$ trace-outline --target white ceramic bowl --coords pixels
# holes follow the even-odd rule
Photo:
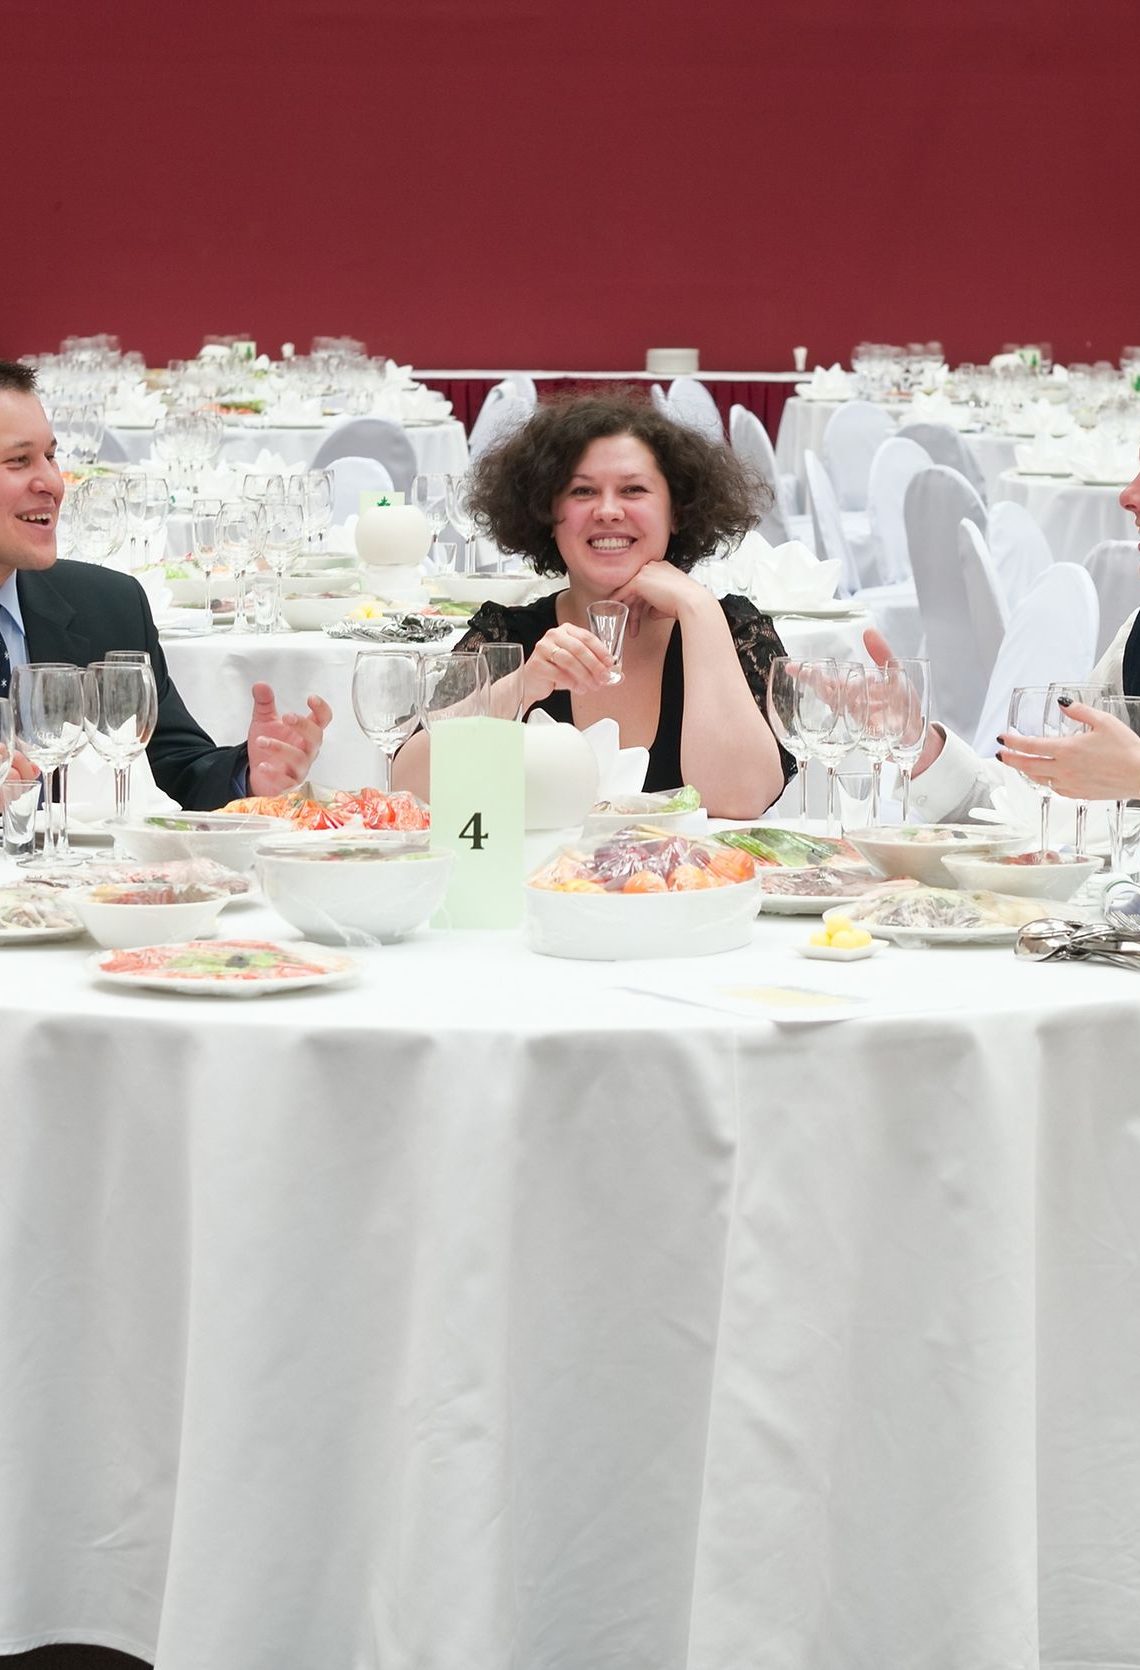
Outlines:
[[[102,948],[123,949],[154,944],[162,944],[209,936],[213,931],[217,916],[230,898],[229,894],[215,890],[192,889],[207,896],[188,902],[112,903],[94,898],[91,892],[76,891],[69,893],[67,903],[79,917],[87,931]],[[138,895],[149,891],[177,895],[187,889],[124,885],[123,891]]]
[[[532,573],[517,575],[430,575],[427,583],[434,594],[454,601],[478,606],[486,601],[510,607],[521,604],[540,584],[539,577]]]
[[[948,856],[980,856],[1017,850],[1026,844],[1025,833],[1011,828],[978,824],[960,825],[945,824],[922,826],[881,826],[850,832],[847,839],[885,877],[889,879],[911,877],[929,886],[954,887],[954,881],[942,861]],[[921,832],[921,839],[908,839],[908,830]]]
[[[287,623],[295,631],[316,631],[348,617],[360,605],[360,595],[353,595],[329,598],[315,597],[285,598],[282,603],[282,612]]]
[[[180,607],[205,607],[206,585],[205,577],[200,575],[177,579],[171,579],[166,582],[173,604]]]
[[[1091,875],[1102,868],[1102,860],[1097,858],[1022,865],[1002,863],[991,858],[970,856],[948,856],[943,863],[957,885],[969,890],[985,890],[1009,896],[1062,900],[1070,899]]]
[[[270,844],[257,854],[257,871],[266,899],[278,913],[308,939],[335,946],[396,942],[426,924],[444,898],[454,857],[450,852],[393,852],[391,847],[377,841],[313,841],[306,850]]]
[[[254,814],[232,813],[171,812],[114,827],[116,853],[144,863],[165,863],[173,860],[210,859],[240,874],[252,870],[257,843],[270,835],[287,830],[291,827],[287,820]]]
[[[287,602],[296,598],[339,597],[353,596],[358,598],[361,591],[362,572],[359,568],[351,569],[346,568],[320,573],[287,575],[284,584],[284,595]]]
[[[750,944],[760,903],[758,879],[719,887],[685,892],[636,894],[610,893],[569,893],[529,886],[525,887],[526,931],[531,949],[546,955],[576,959],[619,960],[703,955],[741,948]]]

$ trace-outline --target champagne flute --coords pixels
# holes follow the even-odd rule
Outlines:
[[[352,701],[354,712],[362,730],[381,749],[383,789],[386,794],[391,792],[392,761],[399,748],[416,729],[419,718],[420,679],[419,656],[415,651],[388,647],[361,651],[357,656],[352,677]]]
[[[793,657],[782,655],[774,658],[769,665],[766,692],[766,714],[769,725],[778,742],[796,762],[799,785],[799,808],[798,821],[805,826],[807,821],[807,768],[809,753],[800,734],[796,712],[796,691],[800,663]]]
[[[90,664],[84,673],[85,695],[85,725],[87,740],[97,754],[113,766],[115,801],[114,823],[126,823],[129,806],[129,782],[132,763],[145,749],[153,734],[157,718],[157,694],[153,671],[148,657],[146,661],[108,660]]]
[[[808,755],[821,761],[827,770],[826,834],[833,834],[836,813],[835,780],[837,769],[850,747],[847,731],[842,719],[842,686],[838,662],[829,658],[799,662],[796,684],[796,726]]]
[[[908,822],[912,773],[925,745],[929,724],[931,677],[929,661],[924,658],[891,658],[886,666],[890,677],[887,693],[890,746],[889,757],[896,767],[902,785],[901,818],[904,825]]]
[[[1021,736],[1036,737],[1055,736],[1059,734],[1060,723],[1052,686],[1024,686],[1015,688],[1011,694],[1008,718],[1008,730]],[[1040,798],[1040,856],[1043,862],[1049,850],[1049,826],[1053,791],[1051,783],[1041,783],[1022,771],[1017,774],[1033,788]],[[1008,751],[1016,753],[1016,747]]]
[[[67,764],[85,743],[85,709],[82,670],[75,665],[60,663],[29,663],[12,669],[10,694],[17,747],[40,769],[43,778],[44,834],[42,861],[47,866],[73,862],[67,832]],[[60,817],[57,823],[54,812],[55,788],[58,780]]]

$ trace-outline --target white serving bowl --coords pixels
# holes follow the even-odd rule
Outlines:
[[[344,568],[318,573],[287,575],[284,582],[285,602],[295,598],[359,597],[361,590],[362,571],[358,568]]]
[[[206,598],[206,577],[198,575],[179,579],[171,579],[166,582],[173,604],[179,607],[204,607]]]
[[[282,612],[287,623],[295,631],[316,631],[347,618],[361,603],[360,595],[354,595],[338,597],[305,597],[285,598],[282,603]]]
[[[1002,826],[977,824],[962,825],[944,824],[923,826],[881,826],[849,832],[848,840],[872,866],[888,879],[911,877],[929,886],[954,887],[954,881],[942,861],[948,856],[980,856],[1013,851],[1026,845],[1025,832]],[[922,831],[922,840],[907,839],[907,829]]]
[[[758,879],[718,887],[684,892],[634,894],[614,893],[571,893],[529,886],[525,888],[526,933],[531,948],[540,954],[575,959],[620,960],[704,955],[741,948],[751,943],[760,902]]]
[[[353,945],[396,942],[426,924],[444,898],[453,861],[451,852],[418,852],[407,847],[394,851],[391,844],[364,836],[349,840],[312,840],[306,847],[270,842],[257,854],[257,872],[265,897],[275,910],[308,939],[326,944]]]
[[[1101,858],[1075,859],[1025,865],[1002,863],[991,858],[971,856],[947,856],[943,863],[956,884],[967,890],[985,890],[1009,896],[1028,897],[1052,900],[1066,900],[1072,897],[1090,876],[1103,867]]]
[[[255,814],[214,812],[171,812],[114,827],[116,853],[144,863],[164,863],[175,860],[209,859],[241,874],[252,871],[257,843],[270,835],[291,828],[287,820]]]
[[[477,606],[485,602],[492,602],[506,607],[522,604],[541,582],[533,572],[519,575],[437,575],[428,576],[429,588],[437,595],[458,602]]]
[[[95,890],[70,892],[67,901],[93,939],[103,948],[124,949],[152,944],[162,944],[209,936],[213,931],[217,916],[230,898],[229,894],[216,890],[195,888],[190,891],[208,895],[189,902],[114,903],[92,897]],[[188,890],[158,884],[152,888],[124,884],[122,891],[137,895],[147,892],[176,896]]]

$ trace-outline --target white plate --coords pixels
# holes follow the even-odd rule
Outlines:
[[[1123,476],[1111,477],[1092,476],[1078,471],[1073,473],[1080,484],[1092,487],[1100,487],[1118,489],[1129,484],[1129,479]]]
[[[900,946],[943,945],[1001,945],[1012,944],[1016,939],[1018,930],[1016,926],[1000,924],[989,927],[929,927],[925,928],[889,926],[880,922],[862,923],[856,921],[855,926],[863,926],[873,934]]]
[[[109,972],[105,964],[127,953],[107,950],[88,960],[88,966],[93,976],[103,982],[119,986],[172,992],[184,995],[235,998],[249,998],[320,986],[340,986],[358,978],[360,967],[358,959],[303,942],[283,946],[271,941],[231,941],[194,942],[195,947],[203,952],[215,952],[232,946],[243,945],[271,948],[282,955],[297,955],[315,966],[314,971],[293,976],[275,976],[271,974],[244,979],[237,977],[197,977],[176,972],[163,973],[159,967],[139,972]],[[148,948],[168,957],[188,949],[186,943]]]
[[[765,893],[761,888],[761,914],[820,915],[831,909],[848,910],[859,903],[862,894],[847,896],[841,894],[822,896]]]
[[[799,955],[807,959],[840,962],[864,960],[873,956],[885,948],[887,940],[872,938],[869,944],[850,948],[844,948],[832,946],[802,945],[795,947]]]
[[[55,927],[0,929],[0,945],[30,944],[58,940],[66,940],[80,937],[85,931],[81,923],[77,921],[73,925],[62,924]]]
[[[867,614],[866,609],[857,603],[846,601],[838,601],[825,604],[782,607],[768,607],[762,602],[758,602],[754,605],[760,612],[768,614],[771,618],[848,619]]]

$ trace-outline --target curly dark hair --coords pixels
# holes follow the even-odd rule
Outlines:
[[[650,449],[668,485],[676,525],[665,559],[685,572],[723,544],[737,545],[772,501],[768,485],[738,461],[726,445],[713,443],[697,431],[663,416],[639,389],[619,387],[583,395],[560,396],[542,402],[525,424],[492,447],[473,465],[470,504],[479,526],[503,551],[529,557],[540,575],[567,573],[554,539],[554,502],[568,485],[588,445],[600,438],[630,434]]]

